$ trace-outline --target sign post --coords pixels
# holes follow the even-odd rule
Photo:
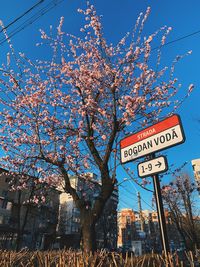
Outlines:
[[[182,143],[185,141],[185,137],[183,129],[179,115],[173,115],[164,120],[159,122],[125,138],[120,141],[121,155],[121,164],[126,163],[137,159],[146,156],[150,157],[150,160],[138,164],[138,173],[141,178],[152,176],[153,180],[156,203],[158,215],[161,237],[163,249],[167,258],[169,249],[164,211],[161,192],[160,185],[159,177],[158,173],[164,172],[168,169],[168,165],[165,157],[161,156],[162,157],[155,158],[155,152],[157,152],[165,149]]]
[[[165,216],[163,206],[161,191],[160,186],[159,175],[157,174],[153,174],[152,177],[153,179],[154,189],[156,204],[158,215],[160,230],[161,237],[162,243],[162,247],[167,258],[168,255],[169,250],[170,252],[169,246],[167,232]],[[153,159],[155,158],[155,154],[152,154],[151,157]]]

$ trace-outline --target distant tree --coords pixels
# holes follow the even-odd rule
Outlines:
[[[198,214],[195,213],[195,209],[194,194],[197,188],[195,184],[191,180],[190,176],[188,174],[184,173],[179,176],[172,182],[168,185],[164,186],[162,192],[165,204],[168,208],[170,212],[170,217],[172,221],[175,225],[178,232],[181,238],[185,244],[187,249],[199,248],[200,244],[200,241],[198,233]]]
[[[31,175],[32,171],[38,171],[41,181],[53,185],[62,185],[65,192],[70,193],[80,212],[80,216],[83,240],[83,246],[85,251],[95,250],[95,225],[103,211],[105,204],[113,192],[116,181],[116,168],[119,151],[118,146],[119,138],[125,134],[137,129],[139,120],[144,127],[149,122],[157,121],[160,116],[166,116],[168,111],[163,109],[171,106],[178,105],[174,97],[178,90],[179,86],[177,79],[173,77],[175,63],[182,57],[177,57],[170,68],[161,66],[161,50],[171,29],[164,27],[145,38],[142,32],[151,8],[147,8],[145,15],[141,13],[132,32],[123,37],[115,46],[107,42],[103,35],[101,20],[97,15],[94,6],[88,4],[87,10],[77,10],[85,16],[86,23],[81,29],[80,37],[64,33],[62,29],[64,18],[61,18],[56,37],[41,30],[41,37],[45,42],[48,56],[52,48],[52,58],[33,62],[22,53],[16,54],[3,26],[11,50],[6,63],[1,67],[0,90],[1,111],[0,115],[1,127],[0,143],[6,155],[3,159],[6,168],[14,170],[20,166],[25,166],[24,172]],[[74,188],[70,181],[70,176],[74,175],[86,181],[91,178],[87,172],[95,172],[101,179],[101,189],[99,194],[92,203],[88,204],[87,193],[80,188]],[[151,45],[156,38],[160,36],[159,47],[151,59],[151,49]],[[194,86],[190,85],[190,92]]]

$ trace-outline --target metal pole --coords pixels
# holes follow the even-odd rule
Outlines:
[[[140,192],[137,193],[138,200],[138,204],[140,219],[141,227],[141,231],[144,232],[144,220],[143,216],[142,211],[141,201]]]
[[[155,196],[157,209],[159,222],[161,238],[162,242],[163,249],[166,257],[168,256],[169,248],[169,246],[167,234],[166,224],[164,212],[162,198],[160,186],[159,175],[157,174],[153,175],[152,174],[153,179]],[[155,153],[154,153],[151,156],[153,160],[155,157]]]

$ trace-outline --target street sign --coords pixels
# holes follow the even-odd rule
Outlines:
[[[138,169],[138,173],[139,177],[143,178],[149,176],[167,171],[168,170],[168,166],[166,158],[167,157],[161,156],[160,157],[139,163],[137,167]]]
[[[185,142],[185,137],[180,118],[178,115],[174,115],[164,120],[142,130],[125,138],[120,141],[121,157],[121,163],[125,163],[145,156],[153,153],[179,144]]]

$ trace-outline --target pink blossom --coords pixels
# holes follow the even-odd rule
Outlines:
[[[151,56],[151,42],[163,31],[162,44],[166,43],[166,37],[172,28],[163,27],[145,39],[142,30],[150,12],[149,7],[145,14],[140,14],[131,34],[126,34],[116,46],[107,42],[104,36],[101,21],[94,8],[87,3],[86,10],[78,9],[85,18],[82,33],[77,36],[70,34],[64,34],[62,27],[64,18],[60,20],[55,37],[41,30],[41,37],[50,52],[47,59],[32,62],[23,54],[15,55],[10,39],[5,31],[5,36],[9,43],[10,55],[17,59],[12,61],[8,60],[8,64],[2,64],[0,94],[5,97],[0,98],[1,109],[0,114],[1,123],[0,140],[5,156],[2,161],[6,168],[15,171],[23,169],[24,173],[31,175],[35,174],[40,177],[39,183],[56,186],[62,185],[68,192],[72,192],[68,178],[70,175],[79,177],[85,181],[92,178],[84,173],[91,170],[100,174],[105,166],[112,177],[114,160],[118,160],[119,152],[119,138],[131,132],[135,132],[153,120],[158,120],[160,114],[167,116],[165,107],[179,105],[175,101],[178,97],[179,85],[174,77],[174,66],[170,69],[161,65],[160,52]],[[23,189],[28,182],[26,174],[20,182],[19,190]],[[40,197],[35,196],[32,201],[37,204],[46,200],[40,194]],[[190,94],[194,87],[192,83],[188,89]],[[144,180],[144,184],[148,184],[148,180]],[[76,198],[81,197],[78,193]],[[183,57],[179,55],[178,60]],[[83,197],[87,195],[84,191]]]
[[[83,128],[84,122],[83,121],[79,121],[79,128]]]
[[[101,139],[102,138],[104,140],[106,140],[107,136],[106,138],[106,135],[102,135]]]
[[[132,55],[132,51],[131,50],[127,52],[126,56],[127,58],[131,56]]]
[[[61,145],[60,148],[61,151],[64,151],[65,150],[65,146],[63,145]]]

